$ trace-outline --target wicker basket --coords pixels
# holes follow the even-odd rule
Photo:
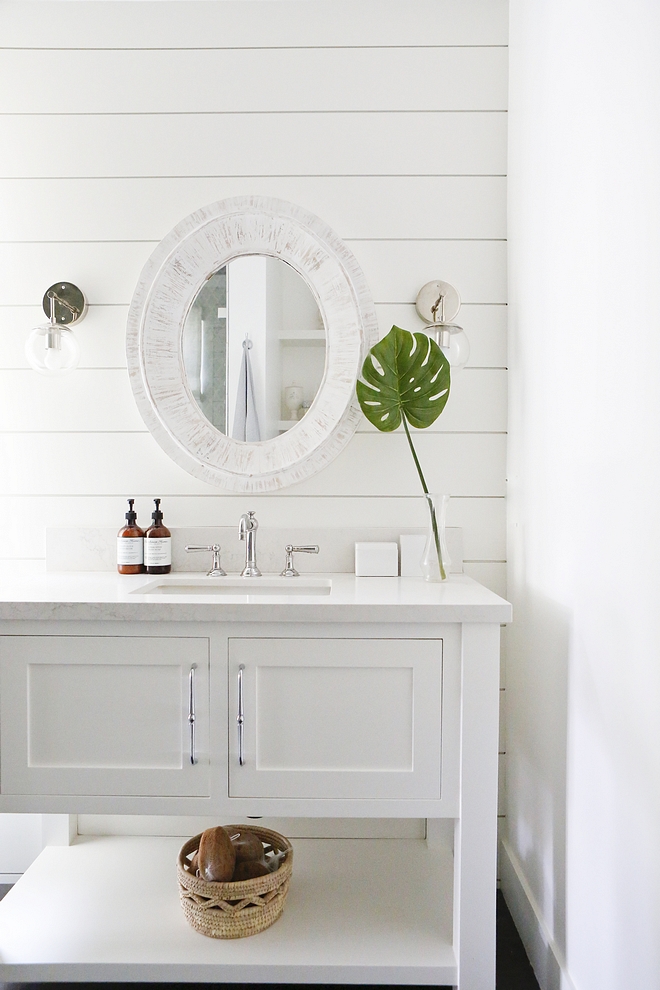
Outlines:
[[[194,875],[190,870],[191,859],[199,848],[201,833],[186,842],[179,853],[177,871],[181,903],[186,918],[192,927],[206,936],[225,939],[246,937],[265,930],[279,918],[283,910],[292,872],[293,850],[288,840],[277,832],[251,825],[225,825],[230,832],[248,830],[256,834],[265,846],[265,854],[283,852],[287,855],[275,872],[251,880],[232,882],[211,882]]]

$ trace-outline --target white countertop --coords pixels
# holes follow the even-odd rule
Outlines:
[[[141,588],[172,580],[187,581],[202,578],[203,574],[177,573],[160,577],[145,574],[125,576],[112,571],[18,574],[0,573],[0,621],[26,620],[239,621],[411,622],[507,622],[511,620],[511,607],[509,603],[464,574],[451,574],[445,583],[427,583],[422,578],[360,577],[346,573],[304,575],[293,579],[302,585],[330,580],[330,593],[325,595],[254,595],[223,591],[223,578],[218,578],[218,594],[140,594]],[[229,577],[236,585],[237,575]]]

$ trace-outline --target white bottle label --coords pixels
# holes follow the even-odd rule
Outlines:
[[[143,563],[143,547],[144,541],[142,537],[117,537],[117,565],[131,565]]]
[[[171,565],[171,537],[165,537],[163,538],[149,538],[144,540],[144,562],[147,567],[152,566],[158,566]]]

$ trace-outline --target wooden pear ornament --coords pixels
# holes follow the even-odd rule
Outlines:
[[[234,847],[227,831],[221,825],[213,828],[206,829],[201,836],[198,853],[198,867],[200,876],[205,880],[222,882],[231,881],[233,876],[236,857]]]

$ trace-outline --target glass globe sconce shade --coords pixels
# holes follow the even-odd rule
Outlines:
[[[49,322],[33,329],[28,337],[25,348],[26,357],[31,367],[39,373],[53,377],[65,375],[73,371],[78,364],[80,356],[80,347],[71,326],[83,318],[87,310],[86,301],[82,292],[71,283],[59,282],[50,287],[44,295],[43,307],[49,318]]]
[[[452,371],[456,371],[464,368],[470,357],[470,345],[467,336],[462,328],[455,324],[441,324],[427,327],[427,331],[438,344],[448,360]]]
[[[452,322],[460,309],[461,301],[457,291],[451,284],[438,280],[425,284],[418,294],[416,302],[417,312],[427,325],[426,331],[438,344],[447,358],[452,372],[460,371],[467,364],[470,354],[470,343],[462,327]]]
[[[44,324],[33,329],[28,338],[25,349],[26,357],[32,369],[42,374],[52,376],[60,376],[70,373],[78,365],[80,354],[80,348],[73,331],[67,328]]]

